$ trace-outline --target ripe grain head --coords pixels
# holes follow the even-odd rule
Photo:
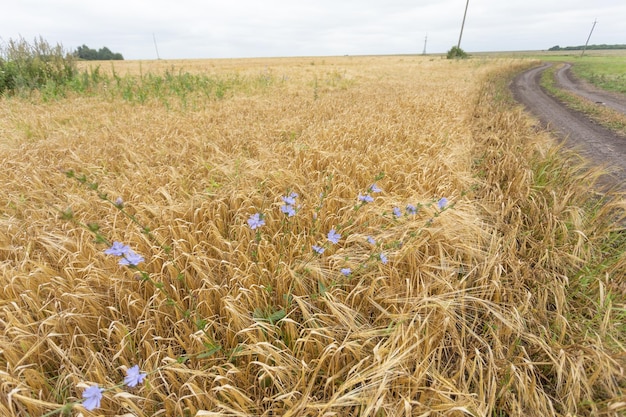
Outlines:
[[[581,181],[519,110],[490,106],[489,74],[521,64],[495,60],[453,62],[425,57],[339,57],[331,58],[114,63],[116,74],[159,74],[176,66],[188,72],[226,78],[236,75],[239,81],[223,98],[198,99],[188,108],[172,93],[170,107],[155,98],[141,104],[107,93],[71,96],[53,103],[14,98],[0,101],[0,161],[6,169],[1,183],[5,200],[0,218],[1,314],[1,354],[6,365],[1,404],[10,414],[38,414],[81,397],[80,382],[114,386],[135,362],[150,372],[148,384],[129,394],[118,388],[106,393],[101,412],[143,415],[332,415],[481,415],[497,413],[536,415],[592,414],[600,410],[618,412],[623,375],[619,348],[607,346],[608,321],[618,321],[614,310],[590,301],[610,285],[591,274],[586,288],[580,279],[584,265],[595,265],[612,282],[624,269],[624,259],[617,257],[602,270],[599,245],[609,248],[610,225],[601,221],[607,205],[599,205],[591,218]],[[136,270],[120,267],[84,229],[57,216],[69,206],[78,222],[97,222],[109,240],[123,241],[146,258],[145,270],[164,290],[147,283]],[[63,173],[68,169],[87,174],[112,199],[121,196],[127,211],[148,226],[161,247],[119,211]],[[336,227],[343,238],[319,257],[310,248]],[[289,219],[280,210],[281,196],[297,192],[297,214]],[[384,190],[369,204],[360,206],[357,198],[374,182]],[[394,219],[392,208],[421,203],[416,214]],[[246,225],[250,214],[263,212],[265,224],[257,233]],[[445,196],[454,205],[441,212],[435,202]],[[345,277],[338,271],[350,266],[353,276]]]

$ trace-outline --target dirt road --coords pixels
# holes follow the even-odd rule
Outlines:
[[[513,81],[511,87],[514,97],[520,102],[549,129],[558,137],[563,140],[567,147],[574,149],[586,158],[592,164],[602,165],[610,172],[604,180],[609,185],[613,185],[626,192],[626,138],[622,137],[590,120],[582,113],[571,110],[556,99],[547,94],[539,85],[541,73],[552,64],[545,64],[519,74]],[[569,63],[557,71],[556,76],[559,87],[586,98],[600,105],[607,106],[626,114],[626,97],[597,89],[572,77]]]

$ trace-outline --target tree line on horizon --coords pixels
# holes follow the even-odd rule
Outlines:
[[[561,47],[558,45],[552,47],[547,50],[550,51],[560,51],[577,50],[581,50],[585,49],[590,50],[601,50],[622,49],[626,49],[626,44],[615,44],[611,45],[603,44],[598,45],[589,45],[585,47],[584,45],[577,46],[573,46]]]
[[[83,44],[82,46],[79,46],[73,54],[76,58],[84,60],[124,60],[124,59],[121,53],[115,53],[111,51],[107,46],[103,47],[98,50],[93,49]]]

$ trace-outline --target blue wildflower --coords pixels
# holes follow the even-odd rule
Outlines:
[[[393,209],[393,213],[395,217],[400,217],[402,216],[402,212],[401,211],[398,207],[394,207]]]
[[[296,213],[296,200],[294,200],[298,197],[298,193],[293,192],[286,196],[282,196],[281,199],[283,200],[284,204],[285,205],[281,206],[281,211],[286,214],[290,217],[294,216]]]
[[[359,194],[358,196],[358,200],[364,203],[367,203],[372,202],[375,200],[369,194],[363,195]]]
[[[263,219],[261,214],[260,213],[256,213],[252,215],[251,215],[247,222],[249,226],[252,230],[259,228],[264,225],[265,225],[265,221]]]
[[[336,244],[338,243],[341,237],[341,235],[334,230],[336,229],[331,229],[327,236],[328,239],[331,243]]]
[[[283,196],[281,197],[283,201],[286,205],[290,205],[294,206],[296,203],[295,199],[298,197],[298,194],[294,192],[292,192],[287,196]]]
[[[350,268],[343,268],[342,267],[341,272],[344,276],[349,276],[351,273],[352,272]]]
[[[414,205],[408,204],[406,207],[406,213],[409,215],[414,215],[417,213],[417,209]]]
[[[134,366],[128,369],[126,377],[124,379],[124,383],[129,387],[134,387],[142,383],[147,374],[143,372],[141,372],[138,365],[134,365]]]
[[[324,254],[322,253],[326,250],[322,247],[317,245],[313,245],[312,248],[315,252],[319,254]]]
[[[369,192],[373,193],[377,193],[382,192],[382,188],[381,190],[374,182],[368,189]]]
[[[130,247],[120,242],[116,241],[114,242],[113,242],[112,246],[104,251],[105,254],[117,256],[122,256],[127,253],[131,251]]]
[[[376,243],[375,239],[373,237],[369,236],[368,236],[366,240],[367,240],[367,242],[373,245],[377,244]]]
[[[83,405],[89,412],[95,409],[100,407],[102,396],[103,389],[99,388],[97,384],[96,384],[84,390],[82,395],[84,400]]]
[[[384,264],[386,264],[388,263],[388,259],[386,255],[384,253],[380,253],[379,257],[381,262]]]
[[[136,254],[134,251],[130,250],[128,251],[122,255],[122,260],[121,258],[118,265],[122,265],[137,266],[139,263],[144,262],[144,258],[140,255]]]
[[[446,207],[448,203],[448,199],[444,197],[440,199],[437,204],[440,210],[442,210]]]
[[[119,262],[120,265],[127,265],[136,266],[140,263],[144,261],[143,257],[135,253],[129,246],[117,241],[112,244],[112,246],[104,251],[105,255],[106,254],[123,257]]]
[[[294,216],[296,213],[295,207],[292,205],[286,204],[282,206],[281,207],[281,211],[286,214],[290,217]]]

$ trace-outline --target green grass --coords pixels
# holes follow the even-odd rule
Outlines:
[[[561,89],[556,85],[555,74],[557,67],[553,66],[543,72],[541,80],[541,85],[548,93],[562,102],[568,107],[585,114],[592,119],[606,128],[626,136],[626,118],[618,112],[607,107],[599,106],[591,101]],[[576,68],[577,64],[572,67]]]
[[[626,94],[626,56],[585,56],[574,61],[573,71],[575,75],[603,89]]]

